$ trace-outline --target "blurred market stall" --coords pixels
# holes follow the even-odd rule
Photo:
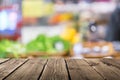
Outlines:
[[[18,0],[1,0],[0,5],[0,57],[2,58],[9,57],[13,57],[17,58],[24,57],[24,58],[29,57],[42,57],[40,56],[47,57],[56,56],[81,58],[88,57],[86,58],[103,57],[114,57],[119,54],[119,50],[117,50],[113,47],[117,45],[116,44],[111,42],[107,42],[104,40],[106,32],[106,27],[109,21],[112,12],[113,12],[117,5],[116,0]]]

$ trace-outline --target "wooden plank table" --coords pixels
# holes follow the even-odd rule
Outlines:
[[[37,59],[0,59],[0,80],[120,80],[120,60],[118,59],[84,59],[72,59],[54,58],[45,59],[39,58],[35,58]]]

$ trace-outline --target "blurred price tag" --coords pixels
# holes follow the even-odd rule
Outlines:
[[[40,17],[51,14],[53,10],[53,5],[50,3],[45,3],[41,0],[24,0],[22,4],[22,7],[23,17],[34,17],[35,18]]]

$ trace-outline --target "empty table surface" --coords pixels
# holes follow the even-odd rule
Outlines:
[[[120,80],[120,60],[118,59],[72,59],[54,58],[45,59],[41,58],[38,58],[34,59],[0,59],[0,80]]]

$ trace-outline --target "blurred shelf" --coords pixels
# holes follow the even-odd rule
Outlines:
[[[62,57],[67,55],[69,53],[65,52],[61,52],[53,53],[39,52],[29,52],[31,53],[19,54],[20,59],[21,58],[25,58],[32,57]],[[10,54],[12,55],[8,55],[8,57],[13,58],[14,58],[14,55]]]

